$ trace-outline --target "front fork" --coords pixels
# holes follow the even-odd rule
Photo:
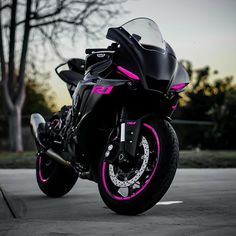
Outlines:
[[[125,106],[123,106],[121,111],[120,124],[120,146],[119,151],[124,154],[125,152],[125,146],[126,134],[125,130],[126,132],[126,126],[127,112]]]
[[[105,155],[108,162],[112,163],[116,160],[123,161],[127,161],[125,162],[131,161],[135,158],[137,146],[138,144],[140,131],[142,120],[142,118],[137,120],[128,120],[127,117],[127,112],[125,107],[123,107],[121,112],[120,121],[120,128],[119,137],[120,139],[118,143],[108,145],[108,149]],[[108,150],[112,148],[116,145],[120,145],[116,148],[113,149],[117,150],[112,154],[114,155],[110,155],[111,150]]]

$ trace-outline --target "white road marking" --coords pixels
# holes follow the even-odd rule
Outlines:
[[[161,201],[163,202],[159,202],[155,205],[166,205],[179,204],[183,203],[183,201]]]

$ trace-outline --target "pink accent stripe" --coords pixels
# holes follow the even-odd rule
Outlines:
[[[171,86],[171,89],[178,90],[183,88],[188,85],[185,83],[181,83],[183,84],[179,84]]]
[[[173,104],[172,109],[176,109],[177,108],[177,104],[175,105],[174,106]]]
[[[102,176],[103,186],[105,187],[105,191],[109,194],[110,194],[110,192],[107,186],[106,181],[105,173],[106,169],[106,163],[107,162],[103,161],[102,172]]]
[[[42,156],[37,157],[39,158],[39,177],[42,182],[44,182],[48,181],[49,177],[45,179],[44,177],[43,179],[41,168],[41,160]]]
[[[135,125],[137,123],[135,122],[127,122],[128,125]]]
[[[155,129],[151,126],[145,123],[144,122],[144,126],[150,129],[154,135],[157,142],[157,147],[158,159],[159,161],[160,149],[160,143],[159,138]]]
[[[106,192],[113,198],[117,200],[128,200],[134,197],[143,191],[149,183],[153,177],[155,172],[158,165],[160,152],[160,142],[157,134],[154,128],[151,126],[145,123],[144,126],[151,130],[154,135],[157,142],[157,150],[158,158],[155,165],[154,169],[150,177],[149,178],[142,187],[142,188],[138,190],[138,191],[134,193],[130,196],[126,197],[121,197],[111,194],[108,188],[106,181],[105,172],[106,168],[106,164],[105,160],[103,163],[102,170],[102,177],[103,185],[105,189]]]
[[[122,72],[122,73],[126,75],[130,78],[136,80],[140,80],[140,78],[135,74],[124,68],[120,66],[117,66],[117,69]]]

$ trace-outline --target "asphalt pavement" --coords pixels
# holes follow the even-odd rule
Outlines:
[[[105,206],[100,197],[96,184],[85,180],[79,180],[70,193],[63,197],[58,199],[47,198],[39,189],[36,182],[35,174],[35,170],[17,169],[19,170],[0,170],[0,236],[43,235],[43,236],[82,235],[166,235],[183,236],[192,235],[196,236],[229,235],[236,236],[236,169],[178,169],[175,179],[171,187],[159,204],[143,214],[136,216],[124,216],[114,213]]]

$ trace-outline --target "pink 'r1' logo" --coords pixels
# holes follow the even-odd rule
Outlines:
[[[92,90],[91,93],[104,94],[108,94],[112,91],[113,87],[114,86],[107,86],[95,85]]]

